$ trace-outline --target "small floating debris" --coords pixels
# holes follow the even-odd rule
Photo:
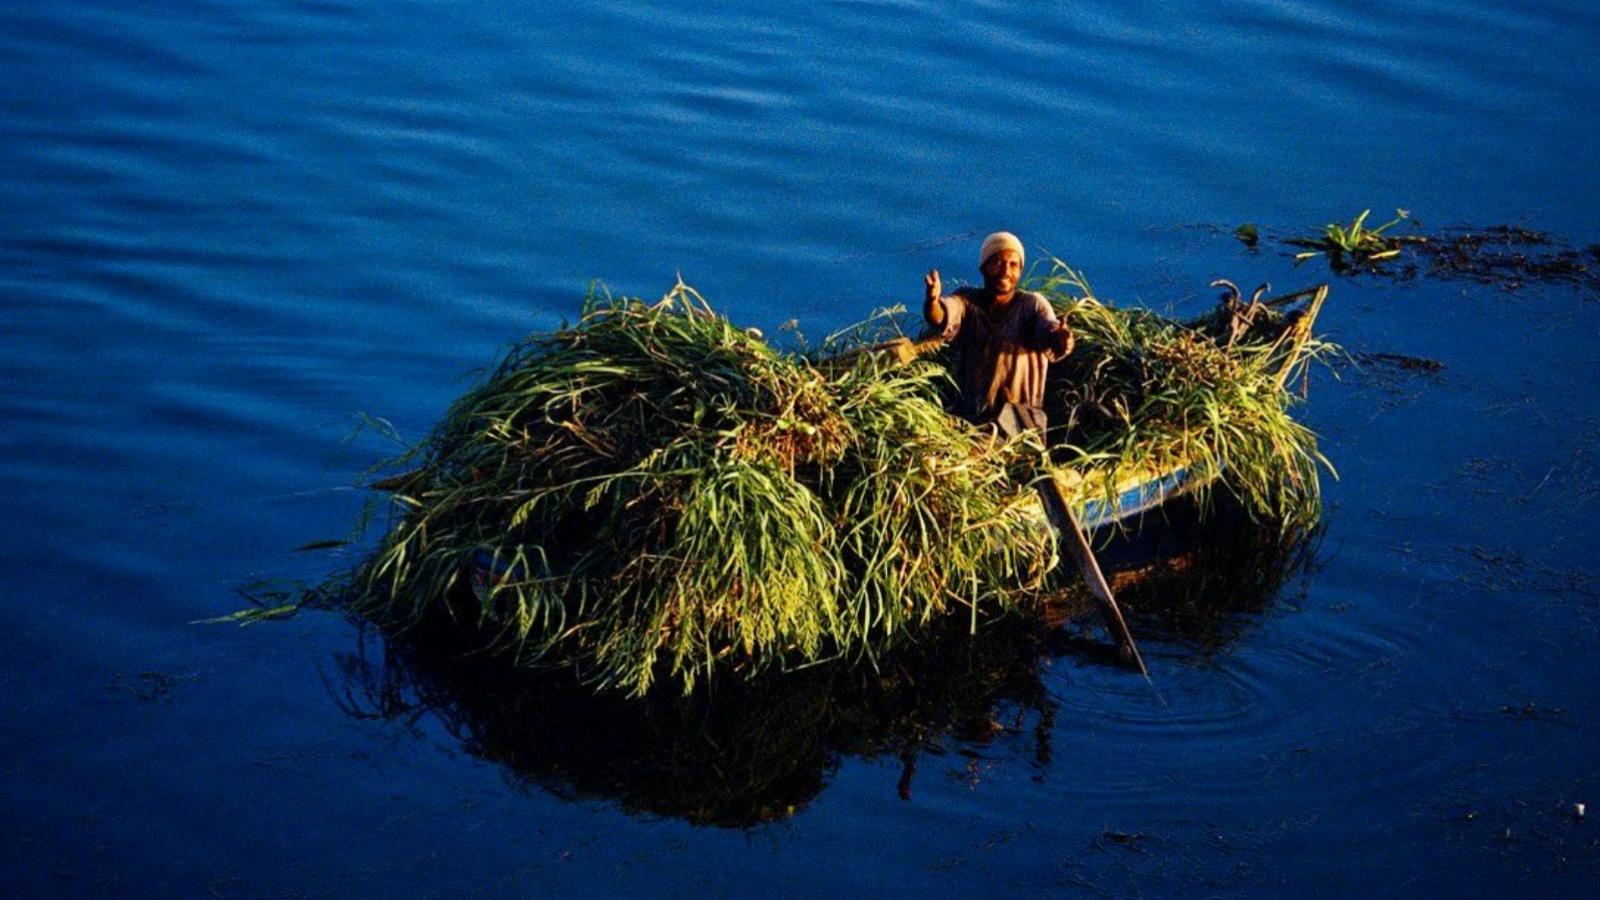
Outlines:
[[[1445,367],[1443,363],[1433,359],[1391,352],[1359,352],[1352,354],[1352,358],[1361,364],[1380,366],[1409,373],[1434,374],[1442,371]]]
[[[1565,712],[1563,708],[1549,707],[1541,707],[1530,701],[1518,706],[1507,705],[1500,707],[1500,712],[1508,718],[1530,720],[1544,720],[1561,718]]]
[[[1353,351],[1334,359],[1330,365],[1342,376],[1347,373],[1359,383],[1376,391],[1372,401],[1376,408],[1387,410],[1395,409],[1421,396],[1418,380],[1423,378],[1429,383],[1437,383],[1446,367],[1444,363],[1434,359],[1389,351]]]
[[[327,539],[309,542],[295,548],[296,552],[308,552],[341,547],[346,545],[350,542],[342,539]]]
[[[1124,831],[1113,829],[1104,829],[1099,840],[1107,844],[1120,846],[1130,849],[1140,849],[1144,843],[1148,839],[1148,835],[1135,831]]]
[[[182,681],[196,681],[198,677],[191,673],[177,675],[151,670],[131,675],[124,673],[116,673],[105,687],[109,692],[125,692],[144,702],[169,701],[174,688]]]
[[[1582,251],[1546,233],[1509,225],[1496,225],[1483,228],[1450,229],[1418,246],[1419,255],[1428,260],[1428,275],[1465,279],[1514,291],[1529,283],[1560,284],[1575,286],[1600,287],[1600,246],[1592,245]]]

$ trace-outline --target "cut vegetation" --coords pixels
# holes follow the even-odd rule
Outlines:
[[[1199,490],[1223,485],[1259,516],[1298,530],[1316,517],[1318,453],[1313,435],[1289,416],[1289,381],[1318,349],[1303,322],[1267,306],[1240,341],[1233,306],[1190,326],[1095,301],[1079,275],[1058,263],[1031,286],[1046,292],[1079,335],[1079,350],[1051,371],[1056,444],[1047,460],[1036,443],[996,441],[943,411],[949,380],[938,356],[905,362],[872,351],[827,359],[784,352],[716,314],[682,283],[656,304],[592,295],[577,324],[521,343],[400,463],[416,469],[384,485],[394,491],[392,529],[352,582],[351,608],[389,630],[449,628],[482,653],[520,664],[568,667],[597,688],[641,695],[664,680],[687,692],[719,671],[745,676],[837,658],[869,660],[953,614],[977,621],[1037,604],[1056,558],[1031,482],[1045,476],[1071,485],[1079,502],[1111,498],[1131,474],[1185,465]]]

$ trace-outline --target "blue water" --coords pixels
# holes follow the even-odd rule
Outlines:
[[[500,346],[571,317],[593,278],[622,293],[657,296],[680,274],[743,324],[825,333],[888,303],[916,301],[926,268],[974,279],[976,241],[1000,226],[1086,270],[1101,296],[1186,313],[1209,305],[1212,277],[1297,286],[1330,276],[1317,262],[1295,269],[1273,245],[1251,253],[1226,233],[1247,219],[1284,233],[1403,206],[1430,226],[1512,222],[1587,244],[1600,240],[1600,9],[1581,2],[1086,4],[1056,7],[944,2],[727,3],[689,10],[632,3],[6,3],[0,13],[0,608],[0,885],[11,895],[537,895],[623,891],[700,895],[1024,891],[1056,894],[1531,893],[1590,886],[1600,871],[1599,565],[1600,301],[1581,290],[1533,285],[1514,294],[1464,281],[1337,279],[1320,329],[1350,349],[1437,358],[1437,375],[1318,374],[1305,413],[1339,470],[1315,562],[1218,648],[1160,639],[1145,644],[1155,688],[1071,653],[1042,668],[1052,752],[1041,762],[1027,729],[983,742],[944,737],[902,801],[898,758],[843,754],[793,817],[745,830],[697,826],[592,795],[573,801],[474,755],[436,720],[355,718],[341,708],[338,657],[359,644],[354,625],[329,613],[248,629],[189,624],[242,606],[239,591],[259,578],[319,580],[352,557],[294,548],[348,534],[365,497],[350,486],[391,447],[371,431],[344,443],[363,411],[416,440]]]

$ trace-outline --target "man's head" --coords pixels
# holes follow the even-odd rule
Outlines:
[[[980,270],[984,278],[985,287],[996,300],[1007,301],[1013,295],[1020,279],[1025,253],[1020,241],[1013,233],[1002,231],[989,235],[983,242],[980,252]]]

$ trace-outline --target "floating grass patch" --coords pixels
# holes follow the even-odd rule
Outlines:
[[[1271,235],[1279,243],[1297,249],[1293,254],[1296,264],[1323,257],[1333,272],[1346,276],[1372,274],[1404,281],[1422,277],[1466,280],[1514,291],[1531,284],[1564,285],[1600,293],[1600,244],[1579,246],[1547,232],[1506,224],[1475,227],[1449,227],[1426,233],[1407,210],[1396,210],[1396,217],[1379,226],[1367,227],[1370,210],[1361,213],[1347,225],[1332,222],[1312,236]],[[1266,230],[1251,223],[1233,230],[1234,236],[1253,249]],[[1393,232],[1404,221],[1413,227],[1406,235]],[[1219,233],[1226,229],[1212,226]]]
[[[1295,255],[1296,262],[1321,256],[1326,257],[1333,271],[1340,272],[1357,267],[1370,267],[1399,256],[1404,242],[1420,240],[1410,236],[1396,236],[1386,232],[1410,218],[1410,212],[1397,208],[1394,219],[1375,227],[1365,225],[1370,213],[1370,208],[1357,215],[1349,225],[1330,223],[1324,226],[1321,234],[1311,237],[1289,238],[1285,243],[1305,249]]]

